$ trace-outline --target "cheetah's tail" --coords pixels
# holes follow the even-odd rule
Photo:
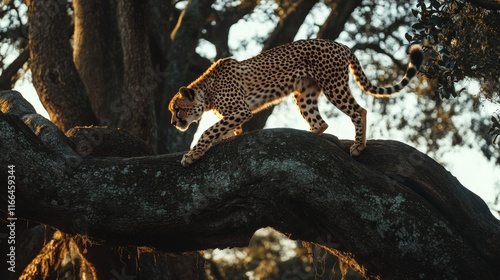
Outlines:
[[[394,93],[398,92],[404,88],[410,81],[414,77],[415,77],[423,62],[424,56],[422,49],[419,45],[413,45],[410,49],[409,54],[410,62],[407,68],[405,75],[399,83],[393,86],[385,87],[379,87],[372,85],[365,75],[361,67],[357,58],[352,53],[350,64],[350,68],[353,75],[355,79],[358,84],[366,93],[376,97],[387,97]]]

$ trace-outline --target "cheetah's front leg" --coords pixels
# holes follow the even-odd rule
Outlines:
[[[214,141],[220,140],[225,138],[229,133],[234,133],[233,130],[240,128],[243,123],[249,120],[252,116],[251,110],[240,110],[230,115],[226,116],[218,122],[204,132],[200,138],[195,146],[188,152],[184,155],[180,163],[185,167],[190,165],[196,161],[204,155],[206,151],[210,148]]]

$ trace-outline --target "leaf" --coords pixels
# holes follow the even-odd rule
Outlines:
[[[491,120],[493,123],[488,132],[493,138],[492,143],[495,145],[499,144],[498,143],[498,139],[500,136],[500,121],[494,115],[493,117],[492,115]]]
[[[420,6],[422,10],[422,13],[425,14],[426,12],[427,7],[426,6],[423,2]]]
[[[496,118],[494,117],[496,116],[492,116],[491,118],[491,122],[492,121],[494,125],[492,126],[495,127],[500,128],[500,123],[498,119]]]
[[[430,25],[435,26],[441,26],[441,19],[440,17],[436,15],[432,15],[430,18],[429,23]]]
[[[406,40],[410,42],[412,42],[410,41],[414,38],[408,33],[406,33],[405,36]]]
[[[432,8],[433,6],[436,10],[440,10],[440,9],[442,5],[442,4],[435,0],[432,0],[431,2]]]
[[[421,22],[419,22],[414,24],[413,23],[412,28],[417,29],[422,29],[426,26]]]
[[[442,99],[449,99],[450,97],[450,95],[442,86],[439,90],[439,94]]]

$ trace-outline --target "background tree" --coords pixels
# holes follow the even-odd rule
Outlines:
[[[454,87],[467,77],[480,81],[488,100],[498,103],[497,71],[488,61],[495,61],[497,30],[494,24],[499,12],[486,10],[462,1],[453,1],[448,4],[434,1],[251,1],[149,1],[133,4],[121,0],[27,1],[3,1],[1,16],[1,63],[0,88],[9,89],[29,70],[38,94],[52,121],[65,133],[75,126],[92,124],[123,128],[149,145],[151,149],[142,153],[168,153],[187,150],[197,127],[193,125],[188,132],[181,134],[168,124],[170,118],[166,104],[181,85],[187,84],[203,72],[215,58],[238,56],[256,42],[264,50],[300,37],[316,36],[349,42],[367,70],[380,69],[384,74],[379,77],[383,84],[389,84],[404,73],[406,58],[404,50],[409,44],[403,39],[408,27],[415,23],[417,31],[407,38],[425,43],[431,61],[424,70],[429,80],[417,89],[420,114],[411,113],[399,98],[373,102],[373,110],[383,112],[388,129],[410,128],[406,132],[410,140],[424,144],[429,153],[439,156],[439,147],[446,145],[471,145],[483,151],[486,157],[498,160],[498,149],[491,146],[491,138],[486,132],[491,125],[490,116],[479,110],[483,95],[464,93],[451,101],[440,100]],[[117,250],[102,246],[82,247],[59,233],[50,231],[41,234],[40,228],[28,224],[27,240],[37,240],[40,249],[43,242],[31,236],[53,236],[54,254],[73,254],[74,259],[88,260],[95,265],[109,261],[103,266],[111,269],[96,269],[100,277],[111,278],[114,272],[121,273],[123,259]],[[232,26],[245,21],[271,24],[270,33],[256,35],[239,43],[238,47],[231,47],[230,36]],[[158,271],[158,265],[150,272],[179,278],[183,267],[199,267],[198,256],[184,258],[157,256],[157,260],[166,264],[170,272]],[[80,135],[75,143],[76,149],[83,155],[96,153],[99,148],[92,135]],[[141,253],[140,263],[134,262],[138,252],[133,248],[125,248],[129,261],[127,267],[133,269],[140,266],[142,272],[156,254]],[[247,131],[262,128],[273,111],[272,108],[259,114],[244,127]],[[488,30],[484,45],[472,44],[477,38],[467,37],[467,29],[478,36]],[[454,118],[464,112],[471,112],[473,121],[465,124]],[[213,46],[216,54],[211,56],[196,48],[203,44]],[[26,264],[36,256],[36,246],[27,257]],[[464,56],[470,48],[475,57]],[[72,253],[86,251],[85,256]],[[412,8],[416,17],[409,16]],[[130,155],[120,151],[121,156]]]
[[[418,22],[413,25],[415,32],[407,37],[408,39],[424,43],[429,46],[429,55],[431,63],[423,71],[433,84],[440,97],[447,99],[451,97],[460,99],[460,95],[466,95],[467,99],[462,98],[461,103],[469,103],[466,107],[460,105],[460,109],[478,111],[482,104],[486,102],[499,103],[500,82],[495,64],[496,57],[500,54],[498,31],[497,27],[500,23],[499,4],[493,1],[418,1],[417,9],[413,10],[413,14],[418,15]],[[470,124],[474,131],[481,131],[474,140],[482,143],[480,147],[485,157],[495,160],[497,164],[500,164],[499,150],[492,146],[492,135],[498,135],[498,110],[496,115],[491,116],[483,115]],[[469,79],[479,81],[480,89],[472,93],[464,84]],[[454,144],[464,143],[462,131],[454,137]],[[491,127],[489,131],[490,138],[486,132],[487,125]]]

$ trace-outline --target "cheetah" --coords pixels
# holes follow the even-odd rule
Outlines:
[[[331,103],[352,119],[355,129],[354,143],[350,148],[350,156],[357,156],[366,147],[366,110],[358,105],[351,93],[349,86],[349,69],[363,91],[376,97],[387,97],[403,89],[417,73],[423,62],[423,50],[416,44],[409,49],[409,64],[402,80],[394,86],[380,87],[372,85],[365,75],[358,60],[349,47],[337,42],[323,39],[310,39],[292,42],[271,49],[251,58],[239,62],[230,58],[221,59],[213,63],[206,72],[186,87],[181,87],[169,104],[169,109],[172,114],[171,124],[181,131],[185,131],[191,123],[199,120],[205,111],[213,110],[221,120],[204,132],[195,146],[183,156],[181,163],[185,167],[199,159],[209,149],[213,142],[242,132],[241,127],[254,113],[279,102],[291,93],[304,119],[309,123],[311,133],[321,134],[329,127],[320,115],[318,108],[318,97],[323,92]]]

